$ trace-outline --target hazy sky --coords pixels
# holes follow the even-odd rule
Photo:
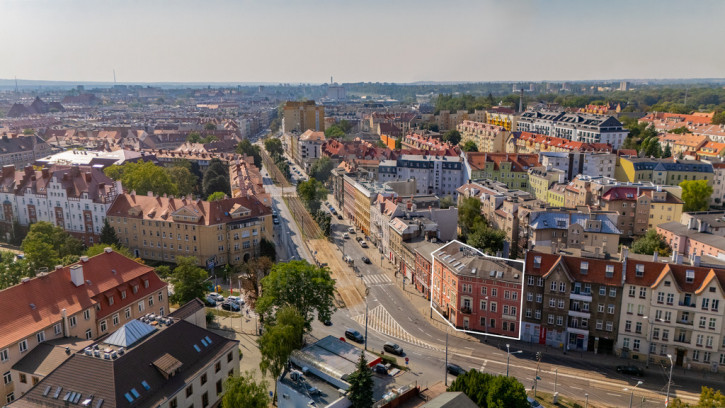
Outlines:
[[[424,81],[573,80],[581,79],[725,77],[725,1],[613,0],[534,1],[500,0],[253,0],[0,0],[0,78],[88,81],[112,81],[114,67],[119,82],[227,81],[232,82],[327,82],[332,74],[338,82],[376,81],[397,82]]]

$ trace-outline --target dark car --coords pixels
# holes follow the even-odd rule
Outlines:
[[[397,344],[389,342],[384,344],[383,348],[385,352],[387,352],[401,356],[403,355],[403,348],[401,347]]]
[[[371,263],[370,259],[364,256],[361,258],[364,263],[369,264]]]
[[[643,376],[644,375],[644,371],[639,367],[631,365],[621,365],[616,367],[616,371],[619,373],[629,375]]]
[[[221,304],[223,310],[232,311],[240,311],[240,306],[236,303],[228,301],[227,301]]]
[[[337,214],[337,218],[338,220],[342,220],[343,218],[344,217],[340,214]]]
[[[388,373],[388,371],[384,364],[376,364],[373,368],[373,369],[376,373],[381,374],[387,375]]]
[[[347,329],[345,332],[345,337],[351,340],[355,341],[359,343],[363,343],[364,342],[364,338],[362,334],[356,330],[352,329]]]
[[[465,370],[461,367],[455,364],[449,363],[447,366],[447,372],[455,376],[458,376],[466,373],[466,370]]]

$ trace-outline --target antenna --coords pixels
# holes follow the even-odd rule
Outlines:
[[[116,76],[115,69],[113,69],[113,73],[114,85],[116,85]]]
[[[330,83],[332,86],[333,82],[333,77],[331,74],[331,79]]]
[[[15,76],[15,90],[16,94],[19,93],[17,78],[17,76]]]

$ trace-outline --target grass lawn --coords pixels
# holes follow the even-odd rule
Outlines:
[[[213,308],[207,307],[206,310],[216,316],[221,317],[237,317],[237,319],[240,315],[239,312],[232,312],[224,310],[219,310],[215,308]]]
[[[569,397],[560,395],[559,393],[557,405],[553,403],[553,395],[545,392],[537,391],[536,400],[542,405],[547,408],[552,407],[582,408],[584,408],[585,402],[584,400],[573,399]],[[589,408],[605,408],[601,405],[595,405],[590,401],[588,405]],[[527,393],[529,397],[533,397],[533,391]]]

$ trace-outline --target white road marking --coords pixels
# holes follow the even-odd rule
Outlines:
[[[574,386],[569,386],[570,388],[579,390],[583,390],[583,388]]]
[[[368,316],[368,329],[378,332],[396,339],[410,343],[414,345],[433,350],[442,351],[442,350],[421,340],[417,337],[410,334],[402,327],[382,305],[379,305],[369,311]],[[365,314],[362,313],[352,318],[363,327],[365,324]]]
[[[608,395],[617,397],[621,397],[621,395],[612,393],[605,393]]]

